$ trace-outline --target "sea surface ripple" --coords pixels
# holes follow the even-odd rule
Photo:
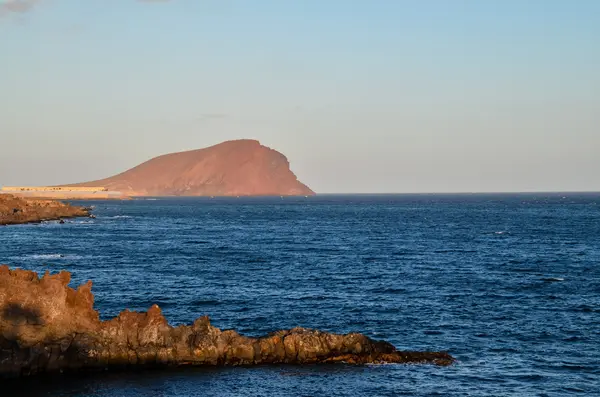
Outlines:
[[[125,308],[144,311],[156,302],[173,325],[189,322],[207,313],[215,326],[253,336],[299,326],[335,332],[361,332],[374,338],[388,340],[401,349],[448,350],[459,362],[448,368],[415,365],[270,367],[178,370],[102,374],[73,378],[59,376],[50,380],[16,383],[9,396],[133,397],[234,396],[531,396],[600,395],[600,194],[560,194],[400,195],[321,196],[304,198],[182,198],[147,200],[84,202],[95,207],[96,219],[73,219],[63,225],[53,222],[0,228],[0,262],[41,272],[65,269],[73,273],[73,286],[91,279],[101,317],[106,320]]]

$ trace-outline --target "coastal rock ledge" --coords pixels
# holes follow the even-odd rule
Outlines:
[[[72,205],[53,200],[29,199],[18,197],[8,194],[0,194],[0,225],[8,225],[30,223],[38,223],[43,221],[58,220],[65,218],[84,217],[90,216],[90,210],[86,208]]]
[[[392,345],[383,341],[376,341],[357,333],[339,335],[301,328],[275,332],[260,338],[245,337],[232,330],[223,331],[211,325],[208,317],[200,317],[192,325],[173,327],[168,324],[159,307],[154,305],[145,313],[125,310],[112,320],[102,321],[93,307],[94,299],[91,280],[75,289],[68,287],[71,277],[70,273],[63,271],[54,275],[47,273],[40,279],[35,272],[17,269],[12,270],[4,264],[0,269],[0,378],[25,376],[43,373],[173,366],[223,366],[230,365],[335,363],[340,362],[351,364],[382,363],[427,363],[450,366],[455,360],[446,352],[421,352],[399,351]]]

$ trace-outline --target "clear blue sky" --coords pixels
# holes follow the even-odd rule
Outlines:
[[[600,190],[600,1],[592,0],[451,0],[288,0],[182,0],[160,1],[119,0],[39,0],[17,10],[8,0],[0,2],[0,184],[52,184],[90,180],[115,174],[159,154],[203,147],[228,139],[255,138],[287,155],[297,176],[318,192],[406,192]]]

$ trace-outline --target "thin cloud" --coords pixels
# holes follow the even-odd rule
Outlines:
[[[0,15],[11,13],[25,13],[31,10],[38,4],[42,2],[42,0],[0,0]],[[138,2],[143,3],[166,3],[172,0],[137,0]]]
[[[30,10],[42,0],[0,0],[0,14],[12,12],[13,13],[24,13]]]

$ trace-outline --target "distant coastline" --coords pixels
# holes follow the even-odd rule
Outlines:
[[[89,208],[79,207],[53,200],[30,199],[8,194],[0,194],[0,225],[10,225],[30,223],[39,223],[43,221],[60,220],[67,218],[84,217],[92,216]]]
[[[110,191],[103,187],[78,187],[56,186],[5,186],[0,189],[0,194],[8,194],[19,197],[35,199],[68,200],[85,200],[96,199],[100,200],[109,199],[128,199],[129,197],[118,191]]]

